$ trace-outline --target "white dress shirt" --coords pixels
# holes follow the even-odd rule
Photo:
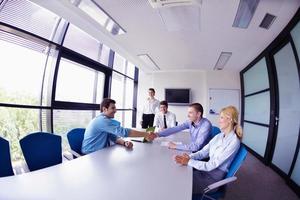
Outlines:
[[[229,167],[237,152],[240,146],[240,141],[234,132],[235,131],[231,131],[226,137],[223,132],[217,135],[205,146],[199,151],[195,153],[190,154],[190,158],[191,158],[188,163],[189,166],[191,166],[196,169],[204,171],[211,171],[217,168],[221,169],[222,171],[227,172]],[[209,161],[206,162],[201,160],[201,159],[209,157]]]
[[[160,101],[154,98],[153,99],[149,98],[146,101],[146,102],[143,108],[143,114],[153,114],[157,113],[159,109]]]
[[[176,118],[175,114],[169,111],[165,114],[162,113],[160,112],[155,115],[154,122],[153,126],[158,127],[160,129],[164,128],[164,115],[166,116],[166,122],[167,128],[170,128],[176,126]]]

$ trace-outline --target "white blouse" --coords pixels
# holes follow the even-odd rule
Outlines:
[[[225,172],[227,172],[229,167],[237,152],[240,146],[240,141],[234,131],[231,131],[226,137],[223,132],[217,135],[205,146],[199,151],[195,153],[190,154],[190,158],[191,158],[188,163],[189,166],[191,166],[196,169],[204,171],[211,171],[217,168]],[[201,159],[209,157],[209,161],[206,162],[201,160]]]

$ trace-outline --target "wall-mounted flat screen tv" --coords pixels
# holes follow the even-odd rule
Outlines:
[[[186,105],[190,104],[191,100],[191,90],[186,88],[184,89],[180,89],[166,88],[165,91],[165,100],[169,103],[167,104],[174,105]]]

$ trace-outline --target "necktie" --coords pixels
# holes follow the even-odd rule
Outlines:
[[[167,128],[166,117],[166,115],[164,115],[164,128]]]

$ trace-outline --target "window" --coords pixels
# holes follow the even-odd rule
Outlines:
[[[133,99],[134,81],[121,75],[117,73],[113,73],[112,79],[111,98],[115,100],[116,100],[116,104],[117,108],[128,109],[132,109],[133,107],[133,103],[132,105]]]
[[[117,73],[113,73],[112,78],[111,94],[111,98],[115,100],[116,102],[117,109],[119,109],[123,108],[124,104],[124,83],[125,77]]]
[[[11,155],[13,161],[19,160],[23,158],[19,144],[19,140],[21,139],[30,133],[40,131],[48,131],[40,124],[45,124],[42,120],[46,118],[46,114],[47,110],[43,109],[32,109],[20,108],[0,107],[0,136],[6,139],[10,142]],[[40,117],[41,114],[44,117]]]
[[[124,74],[125,74],[126,61],[125,58],[124,58],[117,53],[115,53],[113,67],[113,69]]]
[[[70,24],[68,29],[67,32],[63,45],[68,48],[83,55],[101,63],[107,67],[109,62],[110,48],[105,45],[100,43],[100,42],[89,35],[77,27],[72,24]]]
[[[126,109],[132,109],[133,107],[133,97],[134,85],[134,81],[128,78],[125,78],[125,88],[124,107]]]
[[[102,49],[100,49],[100,42],[93,38],[89,35],[75,26],[71,24],[70,23],[64,42],[64,46],[90,58],[97,61],[99,58],[100,53],[98,52]]]
[[[115,115],[115,119],[121,123],[121,126],[129,128],[133,127],[132,126],[132,116],[133,112],[130,110],[118,110],[116,114]]]
[[[114,58],[113,69],[134,79],[135,73],[135,67],[132,63],[128,61],[123,57],[117,53],[114,53]]]
[[[112,77],[111,98],[115,100],[116,102],[117,109],[126,109],[121,111],[119,110],[116,115],[116,119],[121,122],[122,126],[132,127],[133,100],[134,82],[133,80],[115,72],[114,72],[112,76]]]
[[[67,22],[58,16],[26,0],[11,0],[1,1],[0,17],[2,23],[0,27],[0,53],[1,57],[0,74],[0,136],[10,141],[12,161],[23,160],[19,140],[30,133],[42,131],[61,135],[64,149],[69,149],[66,133],[73,128],[86,127],[91,120],[100,113],[98,104],[102,101],[103,97],[109,95],[109,80],[112,73],[112,94],[118,102],[118,106],[121,110],[116,117],[125,127],[131,127],[133,111],[133,95],[135,66],[120,56],[115,60],[115,67],[123,74],[113,73],[111,69],[104,66],[113,65],[108,61],[112,52],[109,47],[101,43],[70,23],[63,45],[61,44]],[[109,19],[106,26],[114,30],[114,26],[110,26]],[[56,87],[54,92],[53,83]],[[17,8],[21,8],[21,13]],[[55,94],[54,98],[51,93]]]
[[[56,55],[55,57],[56,51],[54,48],[50,48],[45,44],[41,44],[31,41],[0,31],[0,53],[1,57],[0,74],[0,94],[1,98],[0,103],[18,104],[27,105],[43,105],[45,106],[50,105],[51,93],[47,93],[48,89],[44,83],[49,81],[51,72],[55,63]],[[21,45],[14,44],[19,42]]]
[[[132,78],[134,78],[135,74],[135,66],[130,62],[128,62],[126,71],[126,75],[127,75]]]
[[[100,63],[104,64],[105,66],[112,67],[110,66],[109,65],[109,60],[110,52],[110,48],[103,44],[101,45],[102,49],[101,50]]]
[[[64,31],[65,20],[64,20],[55,14],[26,0],[10,0],[4,2],[4,5],[0,13],[0,21],[11,25],[27,31],[37,35],[54,42],[61,43],[62,35],[62,31]],[[15,8],[22,8],[21,11]]]
[[[66,59],[62,58],[60,62],[60,65],[57,80],[56,95],[55,99],[58,101],[65,101],[87,103],[97,103],[102,101],[104,88],[104,83],[105,75],[101,72],[92,69],[85,66]]]
[[[95,111],[91,111],[71,110],[54,110],[53,114],[54,132],[54,133],[62,136],[63,140],[63,149],[65,150],[69,149],[69,147],[66,134],[67,134],[67,132],[74,128],[85,128],[92,119],[96,116],[100,114],[99,110]]]

